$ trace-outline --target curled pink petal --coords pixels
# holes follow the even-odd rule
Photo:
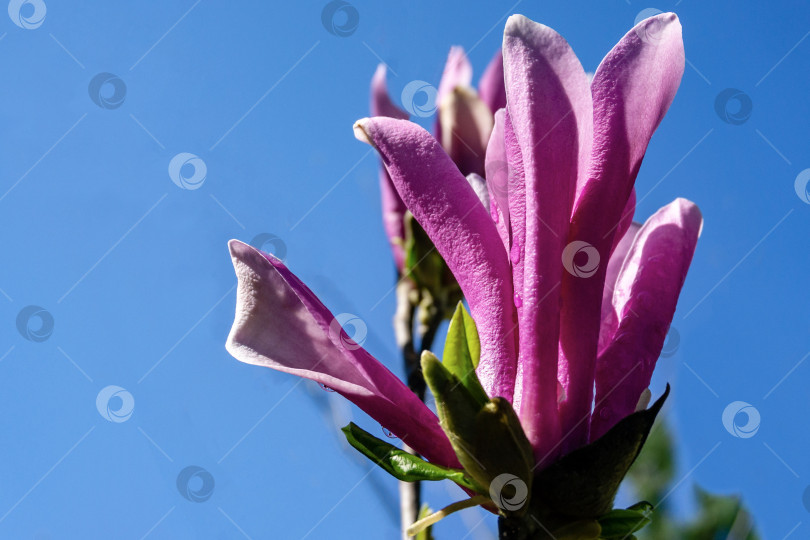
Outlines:
[[[483,73],[479,82],[479,95],[484,103],[488,106],[494,115],[500,109],[506,107],[506,94],[504,82],[504,71],[502,50],[498,50]]]
[[[702,226],[702,217],[696,205],[684,199],[677,199],[653,215],[639,230],[620,272],[613,297],[613,306],[619,317],[619,324],[610,342],[598,358],[596,373],[596,403],[591,428],[591,440],[598,438],[618,421],[634,411],[642,392],[648,387],[656,361],[661,352],[696,245]]]
[[[512,291],[506,254],[492,219],[465,178],[433,137],[418,125],[407,121],[384,118],[371,118],[358,121],[355,125],[355,134],[358,139],[375,147],[381,155],[402,199],[429,236],[456,278],[470,306],[481,339],[481,358],[477,371],[485,390],[491,397],[500,396],[511,401],[514,387],[516,360],[514,344],[508,333],[513,316]]]
[[[433,462],[449,466],[457,465],[454,452],[436,417],[405,384],[344,333],[339,322],[308,288],[278,260],[238,241],[230,241],[229,247],[239,282],[235,320],[226,345],[228,352],[242,362],[267,367],[313,380],[334,390],[351,401],[417,451]]]
[[[608,261],[615,234],[649,141],[673,99],[683,73],[684,55],[680,24],[675,14],[667,13],[647,19],[628,32],[604,59],[595,74],[591,87],[593,98],[593,142],[591,159],[586,181],[579,183],[568,240],[586,243],[596,250],[600,261]],[[601,300],[605,276],[606,264],[600,264],[595,274],[585,280],[567,273],[563,279],[562,292],[566,300],[562,307],[561,349],[568,381],[563,381],[567,396],[561,407],[563,433],[571,431],[572,435],[563,447],[565,452],[588,441],[588,421],[593,400],[594,373],[600,328]]]
[[[559,345],[560,282],[563,269],[561,258],[567,241],[569,224],[577,180],[590,137],[591,103],[588,79],[579,61],[564,38],[548,27],[534,22],[520,15],[513,15],[508,19],[504,33],[503,54],[508,113],[522,158],[525,177],[525,246],[520,246],[524,254],[522,291],[516,287],[522,296],[519,337],[522,388],[519,416],[539,462],[553,458],[560,438],[560,427],[557,412],[557,369]]]
[[[404,217],[406,209],[404,204],[397,193],[383,164],[381,163],[379,177],[383,225],[390,244],[397,269],[402,273],[404,265]],[[379,64],[371,81],[371,100],[370,107],[372,116],[385,116],[395,118],[408,119],[408,114],[393,103],[389,96],[386,81],[386,68],[385,64]]]

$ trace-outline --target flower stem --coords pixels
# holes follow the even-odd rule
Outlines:
[[[397,300],[397,306],[393,322],[397,343],[402,353],[408,387],[424,402],[426,385],[421,369],[421,352],[428,350],[431,346],[442,320],[442,309],[435,309],[421,338],[418,351],[415,344],[413,327],[416,309],[411,297],[415,290],[415,285],[408,277],[399,280],[396,290]],[[403,540],[409,539],[405,531],[417,520],[421,504],[421,488],[419,482],[399,482],[401,526]],[[417,454],[406,445],[402,445],[404,449],[413,454]]]
[[[419,357],[415,349],[413,333],[413,327],[415,308],[410,299],[414,286],[409,279],[401,279],[396,287],[397,305],[393,321],[396,340],[402,354],[409,389],[414,390],[415,374],[419,374]],[[403,540],[407,540],[406,530],[417,520],[421,501],[421,490],[418,482],[405,482],[399,481],[401,528]],[[415,454],[406,444],[403,449]],[[421,395],[416,392],[420,399],[424,400],[424,389]]]

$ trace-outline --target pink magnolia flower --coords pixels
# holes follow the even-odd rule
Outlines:
[[[603,61],[590,84],[582,66],[565,40],[551,29],[520,16],[510,17],[505,30],[503,51],[507,108],[498,114],[487,152],[487,163],[507,162],[510,171],[504,187],[489,179],[491,214],[487,213],[449,157],[424,130],[409,122],[380,118],[361,120],[356,127],[357,136],[378,148],[398,192],[453,271],[469,303],[481,337],[483,355],[477,372],[489,395],[511,399],[539,461],[544,462],[590,441],[634,410],[649,381],[668,329],[703,219],[691,202],[679,199],[656,213],[630,242],[620,242],[630,230],[634,204],[633,185],[649,140],[675,95],[685,65],[680,25],[675,14],[662,14],[646,20],[625,35]],[[592,272],[577,272],[574,256],[577,252],[596,263]],[[596,415],[590,415],[596,386]],[[558,379],[562,389],[558,403]]]
[[[600,436],[641,404],[668,330],[703,221],[695,204],[680,198],[659,210],[642,227],[631,223],[635,204],[633,185],[648,143],[674,97],[683,71],[684,57],[680,23],[669,12],[643,21],[621,39],[600,65],[591,83],[567,42],[552,29],[515,14],[506,23],[503,51],[506,108],[497,114],[486,152],[486,164],[509,163],[504,185],[488,177],[489,211],[439,142],[423,128],[402,118],[378,117],[357,121],[354,134],[379,152],[396,193],[430,237],[457,280],[469,304],[480,338],[480,362],[476,372],[488,396],[510,400],[533,447],[536,461],[542,466]],[[227,343],[228,351],[239,360],[310,378],[343,394],[426,458],[441,465],[459,466],[453,451],[434,414],[388,370],[344,334],[327,308],[279,260],[234,240],[229,245],[239,281],[236,318]]]

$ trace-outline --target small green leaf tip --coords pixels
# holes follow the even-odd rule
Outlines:
[[[602,530],[600,537],[608,540],[621,540],[629,537],[650,523],[653,506],[647,502],[640,502],[626,509],[615,509],[603,516],[598,520]]]
[[[480,343],[477,330],[473,319],[466,311],[463,304],[459,302],[449,324],[442,362],[445,367],[460,380],[462,384],[478,402],[482,405],[488,401],[488,397],[477,377],[475,370],[480,358]]]
[[[399,480],[407,482],[451,480],[463,487],[473,490],[477,487],[467,478],[462,470],[443,467],[426,461],[419,457],[398,448],[370,434],[355,424],[351,423],[341,429],[350,445],[370,459],[387,472]]]
[[[434,396],[441,425],[448,437],[463,467],[475,478],[475,474],[468,468],[470,460],[474,463],[466,449],[467,443],[475,434],[475,418],[483,405],[462,384],[458,377],[448,370],[432,352],[426,351],[422,353],[421,362],[423,375],[427,384]]]

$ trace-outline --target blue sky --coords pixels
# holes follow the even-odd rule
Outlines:
[[[666,414],[678,432],[679,484],[672,498],[685,506],[694,481],[715,492],[743,494],[766,538],[804,538],[810,533],[810,517],[801,497],[810,484],[808,396],[810,337],[810,295],[807,287],[810,204],[796,195],[796,177],[810,166],[807,138],[810,51],[808,7],[792,2],[750,3],[674,1],[646,4],[628,0],[581,2],[353,2],[360,23],[350,36],[333,36],[321,22],[325,1],[228,3],[214,0],[126,3],[44,1],[45,11],[26,4],[16,19],[0,14],[0,293],[0,427],[5,437],[0,462],[0,538],[397,538],[395,482],[344,448],[333,425],[351,418],[377,433],[380,428],[336,397],[286,375],[239,364],[222,347],[233,317],[235,282],[225,242],[266,234],[294,270],[335,313],[354,313],[368,325],[367,349],[395,370],[399,365],[390,323],[394,307],[392,263],[380,222],[375,156],[352,137],[352,122],[368,114],[368,83],[380,58],[390,65],[389,84],[394,97],[413,79],[437,84],[450,45],[463,45],[479,75],[499,45],[505,16],[518,11],[561,32],[590,72],[645,8],[677,11],[682,20],[688,64],[675,103],[653,139],[638,178],[638,220],[681,195],[702,208],[706,224],[673,323],[680,339],[675,353],[660,360],[655,391],[669,380],[674,389]],[[495,521],[474,509],[438,525],[439,538],[491,538]],[[723,410],[737,400],[751,405],[761,416],[754,436],[735,437],[722,425]],[[206,171],[182,187],[169,177],[169,163],[180,153],[194,154]],[[438,507],[460,496],[452,487],[433,485],[426,495]],[[716,107],[717,96],[730,87],[737,98]],[[91,81],[103,72],[101,94],[90,95]]]

